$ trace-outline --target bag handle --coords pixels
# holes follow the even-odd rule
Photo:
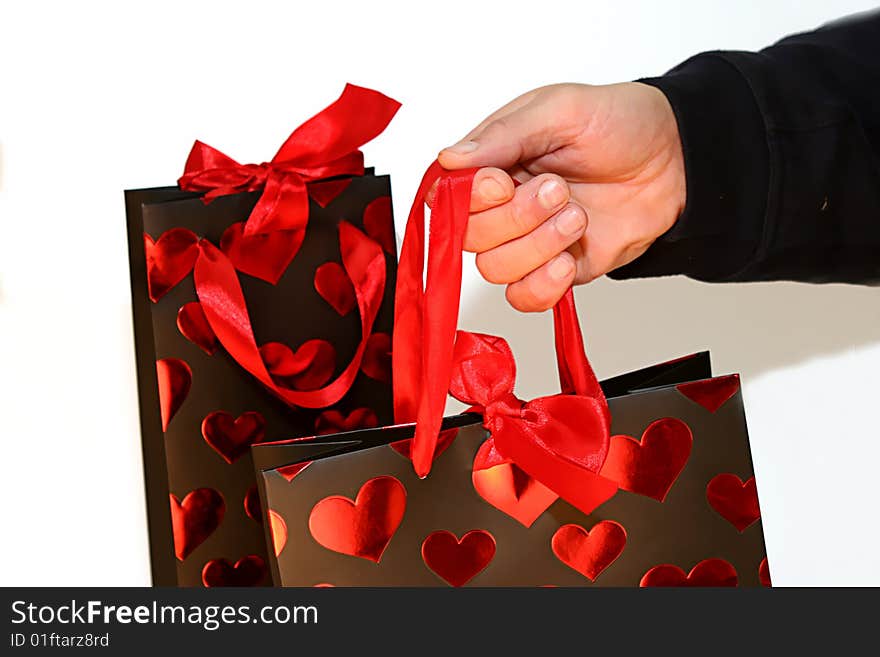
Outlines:
[[[396,293],[392,356],[395,419],[396,423],[417,422],[412,447],[412,459],[416,473],[423,478],[429,473],[441,426],[452,369],[453,355],[460,303],[463,239],[468,220],[472,185],[477,168],[447,172],[436,160],[427,170],[418,189],[409,214],[399,260]],[[598,400],[608,417],[606,401],[586,354],[572,293],[569,289],[554,309],[554,328],[558,370],[562,391],[592,397]],[[436,180],[437,185],[428,234],[427,255],[427,274],[425,278],[425,198]]]

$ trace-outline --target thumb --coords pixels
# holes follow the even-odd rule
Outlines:
[[[537,103],[533,101],[511,112],[490,120],[472,133],[464,140],[441,151],[438,157],[441,166],[448,169],[460,169],[474,167],[497,167],[503,169],[509,169],[518,163],[536,158],[551,151],[554,145],[552,112],[548,112],[544,103]]]

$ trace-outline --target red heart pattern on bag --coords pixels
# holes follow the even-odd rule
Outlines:
[[[199,253],[198,245],[199,237],[190,230],[182,228],[173,228],[163,233],[155,242],[150,235],[144,233],[144,240],[149,298],[155,303],[191,272]]]
[[[316,269],[314,280],[314,286],[319,295],[341,316],[345,316],[355,307],[356,301],[355,289],[348,275],[339,263],[330,261],[321,265]]]
[[[216,490],[209,488],[199,488],[188,493],[181,502],[174,494],[170,494],[170,502],[174,548],[178,560],[182,561],[214,532],[222,521],[225,514],[225,503],[222,495]]]
[[[298,390],[314,390],[319,388],[331,378],[336,366],[336,351],[332,344],[322,339],[313,339],[305,342],[295,351],[283,343],[277,342],[269,342],[262,345],[259,349],[268,371],[277,382],[286,387]]]
[[[287,542],[288,534],[287,525],[284,519],[279,513],[272,509],[268,511],[270,534],[272,540],[274,553],[276,557],[280,555]]]
[[[454,534],[445,530],[439,530],[431,533],[423,542],[421,550],[423,560],[427,567],[453,587],[461,587],[487,567],[494,557],[496,550],[496,543],[494,537],[487,530],[477,529],[466,532],[460,539]]]
[[[314,506],[309,517],[309,530],[314,539],[325,548],[344,554],[369,560],[378,563],[403,518],[406,505],[406,492],[404,486],[396,478],[389,476],[380,476],[369,480],[361,487],[354,501],[343,496],[335,495],[323,499]]]
[[[346,416],[337,410],[330,410],[322,412],[317,418],[315,424],[316,435],[325,435],[353,431],[361,429],[373,428],[378,426],[378,419],[375,412],[368,408],[359,408],[353,410]]]
[[[205,587],[251,587],[259,585],[264,579],[267,573],[265,561],[259,555],[249,555],[237,561],[234,565],[225,559],[214,559],[206,563],[202,571],[202,581]]]
[[[205,315],[200,303],[196,301],[185,304],[179,309],[177,317],[177,326],[182,335],[209,355],[215,354],[219,346],[218,340]]]
[[[380,332],[371,334],[366,344],[361,366],[361,371],[368,377],[381,382],[390,384],[392,379],[392,359],[391,355],[392,339],[389,334]]]
[[[512,462],[500,456],[495,447],[493,439],[489,438],[480,446],[473,463],[472,480],[474,488],[479,495],[490,504],[516,520],[526,527],[530,527],[538,517],[558,499],[558,495],[538,481],[528,475]]]
[[[169,424],[187,397],[191,387],[192,379],[192,373],[188,364],[183,360],[172,358],[167,358],[156,361],[160,412],[163,432],[167,430]]]
[[[243,502],[243,507],[247,516],[256,522],[262,524],[262,513],[260,500],[258,490],[256,485],[252,485],[248,490],[245,495]]]
[[[619,557],[625,547],[627,536],[624,527],[615,521],[603,520],[596,524],[588,531],[577,524],[568,524],[561,527],[555,532],[551,540],[552,551],[560,561],[588,579],[593,581]]]
[[[205,440],[226,462],[231,464],[247,452],[252,444],[264,441],[266,422],[262,414],[255,411],[250,411],[243,413],[237,418],[224,411],[214,411],[204,418],[201,427],[202,434]]]
[[[729,473],[723,473],[714,477],[708,484],[706,488],[706,494],[707,500],[711,507],[741,532],[760,518],[760,513],[755,478],[751,477],[745,483],[736,475]]]
[[[276,471],[289,482],[291,481],[310,465],[312,461],[303,462],[277,468]]]
[[[702,560],[687,574],[678,566],[667,564],[656,566],[647,571],[640,581],[640,587],[737,587],[738,578],[735,568],[727,561],[718,558]]]
[[[351,184],[352,178],[349,177],[341,179],[309,183],[307,188],[309,196],[321,207],[325,208]]]
[[[759,565],[759,580],[762,586],[767,587],[772,587],[772,584],[767,557],[765,556]]]
[[[299,250],[305,237],[305,229],[293,230],[280,230],[248,236],[244,235],[244,222],[238,222],[229,226],[221,236],[220,247],[238,271],[263,280],[274,285],[278,282]]]
[[[679,392],[712,413],[716,411],[726,402],[736,394],[740,387],[740,379],[738,374],[731,375],[677,385],[676,387]]]
[[[383,196],[375,199],[368,204],[363,215],[363,223],[366,234],[379,243],[386,252],[393,255],[395,251],[396,244],[394,228],[391,196]]]
[[[645,430],[640,441],[630,436],[622,435],[612,436],[609,450],[600,474],[616,482],[621,489],[656,499],[662,502],[686,464],[692,448],[693,436],[687,424],[677,418],[662,418],[651,423]]]

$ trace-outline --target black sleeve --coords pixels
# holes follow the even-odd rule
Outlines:
[[[699,54],[663,76],[640,81],[663,90],[673,107],[682,140],[687,182],[687,204],[677,223],[637,260],[609,274],[613,279],[680,274],[711,282],[777,280],[880,284],[880,11],[842,19],[812,32],[791,36],[758,53],[722,51]]]

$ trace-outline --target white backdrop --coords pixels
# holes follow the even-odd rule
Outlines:
[[[385,134],[366,148],[368,163],[392,174],[399,230],[421,172],[439,148],[455,140],[496,107],[529,88],[560,81],[612,82],[661,73],[691,54],[708,49],[758,49],[789,33],[871,6],[869,2],[820,0],[731,2],[727,0],[530,2],[206,2],[95,3],[4,3],[0,13],[0,433],[4,445],[0,458],[0,585],[146,585],[149,580],[122,190],[176,181],[192,141],[198,137],[244,162],[266,161],[293,127],[336,97],[346,80],[379,89],[403,102],[403,108]],[[602,377],[708,347],[718,372],[742,372],[770,564],[775,585],[880,585],[880,538],[876,473],[880,452],[877,410],[880,397],[880,289],[782,284],[712,286],[680,279],[614,283],[604,279],[578,291],[579,305],[591,355]],[[552,392],[554,383],[549,317],[519,315],[504,305],[503,290],[479,281],[471,262],[465,284],[462,327],[507,335],[519,360],[522,396]]]

